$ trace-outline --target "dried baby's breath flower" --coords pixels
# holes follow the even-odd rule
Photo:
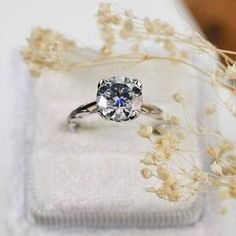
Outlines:
[[[116,25],[117,25],[121,24],[122,20],[122,18],[121,17],[116,15],[112,15],[111,18],[111,22]]]
[[[151,187],[145,190],[148,192],[156,194],[159,198],[170,201],[171,202],[176,202],[180,200],[181,196],[181,195],[177,188],[177,184],[176,183],[174,184],[169,186],[165,184],[162,186],[158,188]]]
[[[162,22],[163,31],[164,31],[167,36],[173,36],[175,33],[175,31],[173,27],[169,24],[165,22]]]
[[[157,196],[163,199],[167,199],[172,202],[176,202],[180,200],[181,195],[179,191],[179,185],[175,177],[170,175],[168,172],[164,172],[161,177],[163,181],[162,186],[158,188],[156,192]]]
[[[144,190],[147,192],[152,193],[156,193],[157,189],[154,187],[149,187]]]
[[[181,119],[177,116],[171,116],[170,119],[171,123],[175,126],[179,126],[181,123]]]
[[[152,173],[150,169],[146,168],[142,169],[141,173],[143,177],[147,179],[151,177],[152,175]]]
[[[217,175],[223,176],[221,175],[223,175],[222,168],[220,164],[218,162],[214,161],[211,165],[210,167],[212,172]]]
[[[197,170],[199,171],[194,171],[192,175],[191,174],[191,178],[194,182],[198,182],[202,184],[202,183],[207,184],[210,182],[209,179],[209,174],[206,172],[202,170]]]
[[[31,36],[28,40],[28,45],[22,49],[21,54],[24,60],[28,66],[30,72],[33,77],[39,77],[42,69],[47,68],[54,70],[60,70],[69,68],[73,66],[74,62],[64,60],[64,54],[68,54],[77,49],[75,42],[71,40],[66,38],[61,34],[52,30],[39,28],[36,28],[32,31]]]
[[[167,133],[168,131],[167,127],[159,125],[160,126],[155,127],[155,129],[153,131],[154,134],[159,135],[163,135]]]
[[[229,194],[231,198],[236,198],[236,181],[233,182],[233,180],[231,184],[229,187]]]
[[[207,151],[208,151],[208,155],[212,158],[212,162],[211,167],[212,172],[216,174],[221,176],[226,175],[235,175],[236,173],[236,152],[234,147],[230,141],[225,140],[217,146],[208,146]]]
[[[115,43],[115,38],[112,28],[108,25],[106,25],[100,30],[101,34],[102,37],[105,42],[104,46],[101,49],[101,53],[104,55],[110,55],[112,52],[113,47]]]
[[[133,12],[130,8],[129,10],[125,10],[124,15],[125,13],[125,16],[129,18],[133,18],[134,16]]]
[[[234,145],[229,141],[228,140],[224,140],[221,144],[220,146],[223,152],[224,151],[229,151],[234,149]]]
[[[113,49],[112,45],[105,45],[100,49],[102,50],[100,50],[103,55],[111,55],[112,53],[112,47]]]
[[[164,48],[169,51],[171,52],[175,51],[176,48],[174,44],[171,40],[165,40],[164,43]]]
[[[102,2],[99,4],[98,15],[109,15],[111,12],[111,4],[110,3],[106,3]]]
[[[175,101],[179,103],[183,103],[184,101],[184,96],[183,95],[179,93],[177,93],[173,94],[173,96],[174,101]]]
[[[145,17],[143,20],[143,25],[145,30],[150,34],[154,34],[158,35],[158,33],[164,33],[166,36],[170,36],[174,35],[174,31],[175,32],[173,27],[167,23],[162,21],[158,19],[150,20],[150,18],[149,17]]]
[[[124,39],[125,39],[129,38],[132,34],[134,29],[134,25],[132,20],[130,19],[128,19],[123,22],[123,27],[120,32],[120,37]]]
[[[236,80],[236,63],[232,64],[234,65],[228,65],[227,69],[226,67],[225,76],[226,78],[232,80]]]
[[[106,28],[105,26],[102,30],[101,28],[101,35],[104,40],[104,42],[105,40],[107,44],[114,44],[115,40],[114,33],[113,35],[112,29],[112,27],[111,29],[108,25]]]
[[[128,20],[125,20],[123,24],[124,30],[128,32],[132,32],[134,28],[134,24],[132,20],[130,19],[126,19]]]
[[[213,115],[216,111],[216,106],[214,105],[210,105],[208,106],[207,106],[206,110],[206,114],[209,115]]]
[[[169,201],[175,202],[179,200],[181,197],[181,195],[179,191],[179,185],[177,180],[173,174],[171,174],[167,167],[165,165],[161,165],[157,167],[157,176],[162,182],[161,186],[156,188],[155,187],[151,187],[145,190],[148,192],[154,193],[160,198],[165,199]],[[145,178],[149,178],[154,175],[150,172],[149,168],[144,170],[146,171],[142,170],[142,171]]]
[[[221,167],[222,169],[223,175],[236,175],[236,154],[234,153],[228,152],[224,152],[226,153],[222,153],[220,160],[219,159],[218,163]]]
[[[161,162],[169,160],[171,156],[170,153],[165,152],[162,150],[157,150],[153,153],[153,157],[156,162]]]
[[[149,125],[141,125],[140,130],[139,129],[138,133],[141,137],[148,138],[152,135],[153,129],[153,127]]]
[[[215,71],[214,75],[216,78],[221,80],[222,79],[225,77],[225,73],[223,69],[221,68],[217,68]]]
[[[220,155],[221,149],[217,146],[208,146],[207,148],[207,152],[210,157],[214,160],[218,160]]]
[[[167,153],[170,153],[179,150],[180,140],[177,135],[173,132],[167,132],[167,133],[159,137],[155,140],[155,147],[159,150],[163,150]]]
[[[232,198],[236,198],[236,183],[235,179],[233,180],[227,184],[228,183],[224,183],[224,188],[225,188],[227,189],[223,191],[219,191],[221,192],[219,193],[221,198],[225,199]]]
[[[149,165],[155,165],[156,164],[155,159],[155,155],[152,154],[154,153],[148,153],[144,156],[146,157],[142,160],[141,159],[141,163],[142,163],[148,166]]]
[[[168,169],[165,167],[161,166],[160,165],[157,169],[158,176],[161,180],[166,181],[170,178],[171,178],[171,176]]]
[[[143,21],[144,27],[148,33],[154,33],[155,29],[154,23],[151,21],[149,17],[145,17]]]

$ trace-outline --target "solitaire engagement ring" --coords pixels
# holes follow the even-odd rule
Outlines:
[[[91,102],[80,106],[76,109],[72,111],[68,118],[68,124],[70,128],[74,128],[79,125],[81,119],[90,114],[97,113],[103,118],[109,120],[118,122],[132,120],[136,118],[141,114],[147,115],[159,121],[163,121],[163,111],[159,108],[153,105],[143,103],[142,96],[142,85],[137,79],[124,76],[114,76],[108,79],[103,79],[98,83],[98,87],[96,101]]]

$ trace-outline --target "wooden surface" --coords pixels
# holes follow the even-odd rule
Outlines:
[[[236,0],[184,0],[184,1],[198,22],[204,32],[210,41],[219,47],[225,49],[233,50],[236,51]]]

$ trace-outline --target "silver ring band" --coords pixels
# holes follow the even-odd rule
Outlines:
[[[97,103],[98,102],[94,101],[80,106],[71,112],[71,113],[68,117],[67,121],[70,128],[72,129],[79,125],[81,119],[91,114],[97,113]],[[164,121],[163,116],[163,111],[159,108],[153,105],[152,105],[144,103],[141,106],[140,113],[151,117],[158,121]]]
[[[134,78],[130,78],[126,76],[114,76],[108,79],[102,79],[98,84],[97,96],[96,101],[79,106],[78,108],[72,111],[68,118],[68,123],[70,128],[76,127],[80,122],[82,118],[90,114],[97,113],[103,118],[109,120],[118,122],[132,120],[136,118],[141,114],[147,115],[159,121],[164,121],[163,116],[163,111],[159,108],[153,105],[143,103],[142,96],[142,85],[138,79]]]

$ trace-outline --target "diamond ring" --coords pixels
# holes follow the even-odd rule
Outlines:
[[[132,120],[136,118],[141,114],[148,115],[159,121],[163,121],[163,111],[159,108],[153,105],[143,103],[142,96],[142,85],[137,79],[124,76],[114,76],[108,79],[102,79],[98,84],[97,96],[96,101],[85,104],[80,106],[76,109],[72,111],[68,118],[68,124],[70,128],[74,128],[79,125],[81,118],[93,113],[97,113],[103,118],[109,120],[118,122]]]

